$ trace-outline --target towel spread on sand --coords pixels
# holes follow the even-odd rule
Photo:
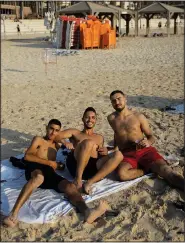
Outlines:
[[[40,224],[52,222],[56,219],[56,217],[65,215],[73,209],[72,205],[65,199],[64,194],[55,192],[54,190],[46,190],[38,188],[36,189],[28,200],[19,211],[18,220],[23,222],[30,223],[40,223]],[[1,161],[1,214],[8,215],[12,209],[21,190],[25,183],[27,182],[24,175],[25,171],[13,166],[9,159]],[[133,185],[150,176],[151,175],[147,175],[131,181],[126,182],[122,182],[114,181],[108,178],[106,178],[94,184],[93,189],[92,195],[88,195],[82,196],[87,203],[95,200],[109,195],[128,188]],[[74,180],[73,179],[66,167],[63,172],[56,172],[60,175],[64,177],[70,181]],[[60,149],[57,154],[57,161],[65,162],[66,157],[63,153],[64,150]],[[22,158],[24,154],[17,156],[17,158]],[[4,183],[3,180],[7,180]]]

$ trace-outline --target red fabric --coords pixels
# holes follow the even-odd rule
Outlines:
[[[71,26],[71,32],[70,43],[70,47],[72,47],[79,48],[80,44],[80,23],[79,23],[75,21],[74,20]]]
[[[65,16],[61,16],[59,17],[61,21],[75,21],[79,23],[81,22],[79,21],[85,20],[81,18],[71,17]]]
[[[148,171],[150,168],[151,164],[160,159],[164,159],[157,151],[154,147],[150,146],[142,149],[122,152],[124,157],[123,162],[129,163],[133,168],[138,168],[138,165],[142,165],[140,166],[143,167],[145,171]]]

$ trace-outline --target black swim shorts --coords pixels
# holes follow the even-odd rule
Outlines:
[[[27,181],[29,181],[31,178],[31,173],[35,170],[41,170],[43,174],[44,178],[44,179],[43,183],[39,186],[39,188],[46,189],[53,189],[58,192],[62,192],[58,190],[58,185],[60,182],[61,181],[66,179],[60,176],[55,172],[53,168],[47,165],[40,164],[35,162],[25,161],[26,162],[25,175]]]
[[[97,172],[98,171],[96,165],[96,161],[97,163],[98,158],[94,158],[90,157],[89,161],[85,169],[84,170],[82,177],[83,180],[87,180],[94,176]],[[68,154],[66,162],[67,167],[70,173],[74,178],[76,175],[77,162],[74,156],[74,152],[72,152]]]

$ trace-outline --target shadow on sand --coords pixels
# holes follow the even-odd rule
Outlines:
[[[53,47],[51,43],[47,41],[46,41],[44,37],[34,37],[36,38],[32,38],[22,39],[23,38],[15,39],[7,39],[7,40],[12,42],[16,45],[12,45],[18,47],[22,47],[39,48],[51,48]]]
[[[184,100],[182,99],[164,98],[162,97],[153,96],[137,95],[139,96],[127,96],[127,102],[129,106],[139,107],[151,109],[158,109],[165,108],[167,106],[172,106],[184,103]]]
[[[25,43],[26,44],[36,42],[41,42],[39,41],[47,42],[45,41],[44,41],[44,37],[37,37],[31,38],[32,37],[28,38],[20,38],[6,39],[9,41],[19,43]]]
[[[30,144],[33,137],[33,135],[22,133],[10,129],[2,128],[1,129],[1,160],[9,158],[10,156],[14,156],[24,153],[25,148],[28,148]]]
[[[19,72],[29,72],[27,71],[19,70],[15,69],[4,69],[4,71]]]
[[[53,48],[52,44],[45,42],[40,42],[42,43],[39,43],[35,44],[37,43],[32,44],[28,44],[18,45],[20,44],[16,45],[14,45],[12,46],[27,48],[27,47],[30,48]]]

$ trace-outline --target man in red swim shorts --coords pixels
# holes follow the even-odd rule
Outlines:
[[[141,176],[146,172],[150,171],[155,173],[164,178],[169,184],[182,190],[184,190],[184,178],[180,175],[174,172],[167,164],[163,157],[159,154],[155,148],[151,146],[154,142],[154,137],[150,128],[147,120],[145,116],[138,112],[128,109],[126,102],[126,96],[123,92],[119,90],[115,90],[110,94],[110,98],[112,105],[115,110],[113,113],[108,116],[108,121],[110,125],[114,131],[114,137],[115,145],[122,153],[124,157],[122,162],[117,168],[117,172],[120,180],[123,181],[134,179]]]
[[[139,142],[137,142],[134,144],[135,148],[132,147],[131,149],[122,150],[122,152],[124,156],[124,162],[129,164],[130,166],[128,167],[135,169],[140,168],[147,172],[149,171],[152,164],[159,160],[164,160],[164,158],[159,154],[155,148],[151,146],[143,147],[141,146]],[[140,170],[141,174],[143,174],[142,170],[141,172]],[[144,140],[144,139],[145,138],[141,139]]]

